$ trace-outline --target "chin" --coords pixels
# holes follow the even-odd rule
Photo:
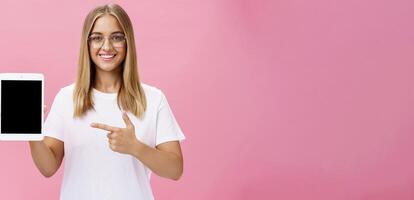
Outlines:
[[[106,72],[116,71],[115,70],[117,69],[117,65],[110,65],[104,64],[106,65],[98,65],[95,67],[100,68],[98,69]]]

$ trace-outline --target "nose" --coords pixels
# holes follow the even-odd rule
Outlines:
[[[101,48],[105,51],[105,50],[109,50],[113,47],[112,46],[108,38],[106,38],[105,37],[104,42]]]

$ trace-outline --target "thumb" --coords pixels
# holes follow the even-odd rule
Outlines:
[[[46,105],[43,105],[43,111],[45,114],[48,110],[48,109]]]
[[[133,125],[128,116],[126,112],[124,111],[122,115],[122,117],[127,127],[133,127]]]

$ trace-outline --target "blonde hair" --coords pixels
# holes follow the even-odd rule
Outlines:
[[[88,38],[91,30],[96,20],[100,17],[106,14],[110,14],[116,18],[123,29],[126,39],[127,48],[125,60],[122,63],[121,85],[118,92],[117,103],[119,108],[132,113],[141,119],[146,109],[147,105],[145,94],[140,82],[137,66],[137,60],[134,36],[132,24],[126,12],[117,4],[107,4],[109,5],[100,6],[92,10],[87,16],[84,22],[81,40],[80,51],[75,87],[73,95],[74,110],[73,117],[81,117],[90,109],[94,109],[94,104],[92,96],[93,85],[95,78],[95,70],[93,62],[91,60],[89,53]]]

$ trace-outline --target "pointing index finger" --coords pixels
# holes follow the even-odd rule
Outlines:
[[[105,124],[97,123],[91,123],[90,126],[96,128],[112,132],[117,131],[117,128],[115,127],[110,126]]]

